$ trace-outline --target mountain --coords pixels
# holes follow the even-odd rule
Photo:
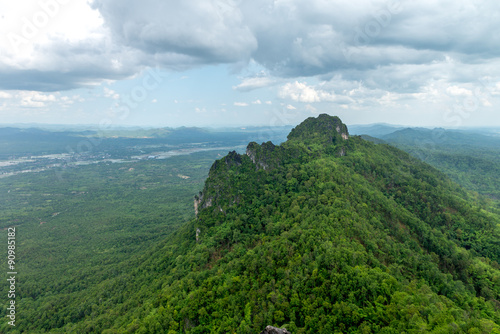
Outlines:
[[[386,124],[370,124],[366,125],[350,125],[349,128],[350,132],[355,135],[368,135],[374,137],[379,137],[390,134],[396,131],[404,129],[406,127],[396,125]]]
[[[213,163],[202,191],[194,198],[195,218],[185,223],[170,237],[133,262],[132,270],[108,278],[92,289],[93,294],[64,300],[64,306],[51,304],[43,309],[43,317],[29,318],[31,328],[40,332],[159,333],[259,333],[268,326],[285,328],[292,333],[500,333],[500,216],[477,203],[475,197],[434,168],[398,149],[385,144],[376,144],[351,135],[339,118],[324,114],[306,120],[291,131],[286,142],[279,144],[250,142],[244,155],[232,152]]]
[[[456,130],[447,130],[440,128],[431,129],[417,128],[407,128],[395,131],[386,135],[378,136],[379,138],[391,143],[397,143],[403,145],[410,145],[421,144],[430,145],[436,147],[444,146],[449,147],[485,147],[498,148],[500,145],[500,138],[488,135]]]
[[[167,283],[150,315],[163,307],[166,317],[179,324],[174,330],[196,333],[225,332],[255,333],[269,324],[285,327],[293,333],[374,332],[492,332],[500,330],[500,266],[499,217],[472,204],[468,194],[435,169],[392,147],[373,144],[348,135],[347,127],[336,117],[321,115],[306,120],[291,131],[286,142],[281,145],[249,143],[245,156],[232,152],[213,165],[203,190],[196,200],[197,218],[184,228],[184,237],[191,240],[173,266],[177,272]],[[199,231],[196,242],[195,231]]]
[[[475,132],[479,130],[464,131],[437,129],[407,128],[379,137],[388,143],[406,151],[412,155],[444,172],[453,180],[466,188],[495,199],[500,199],[500,156],[500,138],[487,131],[483,132]]]
[[[66,146],[71,144],[74,145],[80,140],[77,136],[83,133],[59,132],[52,132],[34,128],[21,129],[9,127],[0,128],[0,159],[3,159],[12,154],[17,154],[21,155],[25,154],[29,154],[33,152],[48,154],[63,151]]]

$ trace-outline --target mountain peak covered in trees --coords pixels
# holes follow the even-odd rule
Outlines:
[[[339,140],[347,140],[349,136],[347,126],[336,116],[331,116],[327,114],[320,114],[317,118],[309,117],[291,131],[287,138],[288,140],[293,141],[298,140],[307,144],[312,142],[327,143],[334,143]]]
[[[49,303],[43,305],[43,315],[26,313],[35,324],[27,323],[21,332],[38,332],[29,329],[41,328],[44,333],[47,324],[53,324],[54,332],[103,333],[235,333],[250,334],[280,330],[292,333],[471,333],[500,334],[500,212],[486,206],[477,195],[466,191],[437,170],[395,147],[369,142],[357,136],[349,137],[347,127],[336,117],[322,115],[306,120],[291,131],[288,140],[279,144],[250,142],[244,155],[232,152],[213,163],[201,193],[195,197],[195,217],[183,223],[175,232],[137,260],[131,270],[105,281],[82,300],[82,307],[58,309]],[[22,293],[36,296],[34,289],[28,286]],[[70,289],[85,289],[77,281]],[[68,302],[73,296],[73,290],[66,290]],[[39,302],[29,296],[28,303]]]
[[[476,195],[469,193],[432,167],[391,146],[371,143],[357,136],[348,137],[347,127],[336,117],[322,115],[306,120],[291,131],[287,141],[279,144],[250,142],[244,155],[233,152],[213,163],[201,193],[195,197],[196,217],[185,223],[133,273],[134,280],[127,284],[127,291],[139,291],[121,306],[92,317],[93,332],[114,333],[260,333],[267,326],[285,329],[291,333],[500,333],[500,215],[479,203]],[[84,327],[77,325],[70,332],[85,332]],[[113,329],[102,331],[109,322],[113,316]],[[123,309],[134,309],[121,316]]]
[[[268,325],[286,328],[293,333],[329,332],[374,333],[428,332],[443,333],[500,333],[500,248],[499,237],[500,217],[476,204],[474,197],[438,171],[404,152],[384,144],[374,144],[356,136],[349,138],[348,129],[339,118],[323,114],[307,119],[291,131],[286,142],[279,144],[250,142],[245,154],[231,153],[213,164],[203,190],[195,202],[198,217],[187,228],[194,247],[189,254],[198,254],[199,260],[187,261],[200,274],[194,274],[197,307],[204,307],[208,315],[202,316],[190,313],[193,330],[253,333]],[[175,305],[164,300],[174,310],[195,309],[187,304]],[[220,291],[221,286],[227,292],[204,298],[206,291]],[[194,232],[200,231],[197,243]]]

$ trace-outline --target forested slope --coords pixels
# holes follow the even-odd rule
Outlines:
[[[293,332],[326,333],[342,332],[377,333],[427,332],[442,333],[499,333],[500,326],[499,217],[473,204],[467,192],[447,179],[442,173],[399,150],[385,145],[376,145],[355,137],[348,138],[347,129],[338,118],[323,115],[307,120],[292,131],[287,142],[281,145],[250,143],[246,155],[231,154],[213,164],[203,192],[197,197],[198,217],[179,231],[173,243],[165,248],[164,257],[147,261],[148,270],[160,267],[164,276],[157,276],[163,287],[139,312],[146,317],[121,325],[122,329],[150,332],[162,331],[198,333],[220,332],[257,333],[269,324],[285,327]],[[196,229],[201,229],[198,242],[195,235]]]
[[[87,304],[94,305],[92,313],[76,322],[68,321],[51,332],[157,333],[258,333],[268,325],[282,326],[295,333],[500,333],[500,259],[499,216],[476,204],[473,196],[432,167],[391,146],[371,143],[358,137],[349,137],[347,127],[336,117],[321,115],[307,120],[291,131],[286,142],[280,145],[250,143],[244,156],[233,152],[213,164],[203,190],[195,198],[197,216],[139,260],[132,271],[104,281]],[[117,293],[128,298],[116,299]]]
[[[389,143],[405,151],[445,173],[454,181],[468,189],[496,200],[500,200],[500,138],[479,133],[438,129],[429,130],[429,129],[416,128],[399,130],[379,137]]]

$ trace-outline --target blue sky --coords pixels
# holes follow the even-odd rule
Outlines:
[[[492,0],[431,1],[361,0],[356,2],[335,0],[205,0],[173,1],[147,0],[139,2],[128,0],[26,0],[21,4],[3,2],[0,9],[0,123],[95,124],[152,126],[200,126],[293,125],[308,117],[323,113],[340,116],[347,124],[387,123],[420,126],[500,126],[500,3]]]

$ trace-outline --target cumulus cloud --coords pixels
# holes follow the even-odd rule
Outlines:
[[[470,96],[472,95],[472,91],[469,90],[461,87],[455,86],[450,86],[452,87],[448,87],[446,90],[447,93],[453,96]]]
[[[142,50],[150,54],[166,53],[186,56],[202,63],[236,62],[249,57],[257,47],[257,41],[250,28],[244,22],[244,17],[236,2],[232,1],[210,0],[179,1],[173,0],[160,1],[156,0],[146,0],[139,3],[132,0],[95,0],[93,4],[94,8],[98,9],[116,38],[123,44]]]
[[[65,95],[61,96],[61,93],[50,94],[52,93],[44,93],[36,91],[28,91],[21,90],[15,91],[8,92],[0,91],[0,99],[9,99],[9,108],[34,108],[41,109],[56,106],[65,108],[77,102],[84,102],[84,99],[78,95],[69,96]]]
[[[12,94],[6,92],[0,91],[0,98],[3,99],[8,99],[12,98]]]
[[[500,55],[500,28],[495,15],[500,9],[500,3],[490,0],[479,3],[468,1],[411,2],[362,0],[355,3],[328,2],[323,0],[294,0],[269,2],[265,0],[246,1],[216,0],[195,0],[187,2],[149,0],[139,3],[129,0],[94,0],[94,8],[98,9],[114,36],[121,44],[155,56],[157,61],[168,66],[173,61],[187,65],[236,62],[253,59],[265,67],[273,76],[307,76],[346,71],[364,71],[386,66],[430,64],[443,61],[443,53],[447,53],[462,63],[477,63],[478,59],[487,60]],[[274,80],[268,77],[245,78],[235,89],[245,91],[272,85]],[[412,82],[411,90],[419,86],[419,82]]]
[[[246,107],[250,105],[249,104],[245,102],[234,102],[234,106],[242,107]]]
[[[309,103],[329,101],[335,101],[336,97],[334,93],[327,92],[313,87],[306,84],[295,81],[296,82],[286,84],[280,88],[279,95],[282,98],[289,98],[293,100],[293,101]]]
[[[0,89],[55,91],[98,84],[104,80],[118,80],[132,76],[147,67],[160,67],[179,70],[210,64],[230,64],[254,61],[265,68],[269,75],[246,78],[232,88],[243,92],[280,83],[280,78],[291,78],[340,74],[345,80],[363,81],[368,88],[380,87],[400,92],[417,92],[429,83],[429,77],[436,75],[455,82],[477,80],[478,75],[488,74],[499,78],[497,59],[500,55],[500,26],[498,22],[499,2],[495,0],[473,1],[382,1],[364,0],[345,2],[318,0],[254,1],[222,0],[147,0],[139,2],[131,0],[93,0],[90,8],[86,0],[75,0],[59,7],[53,17],[30,38],[23,35],[22,21],[9,19],[0,21],[1,30],[11,32],[0,37]],[[44,10],[36,0],[27,0],[17,5],[13,2],[2,3],[0,11],[12,14],[6,16],[31,19],[33,15]],[[309,103],[335,98],[329,91],[312,91],[292,85],[288,87],[297,99]],[[12,34],[24,39],[17,51],[12,46]],[[448,71],[454,67],[460,71]]]
[[[38,92],[22,92],[21,106],[26,107],[44,107],[49,103],[54,102],[56,101],[56,97],[54,95],[50,94],[42,94]]]
[[[130,53],[135,51],[113,45],[110,37],[102,26],[103,21],[98,12],[91,9],[86,1],[73,1],[63,5],[55,2],[54,6],[43,6],[44,2],[28,0],[22,3],[1,3],[0,10],[8,18],[0,20],[0,26],[4,32],[0,38],[0,89],[50,91],[64,90],[101,83],[103,79],[121,79],[137,73],[138,67],[127,61],[123,62],[119,60],[129,59]]]

